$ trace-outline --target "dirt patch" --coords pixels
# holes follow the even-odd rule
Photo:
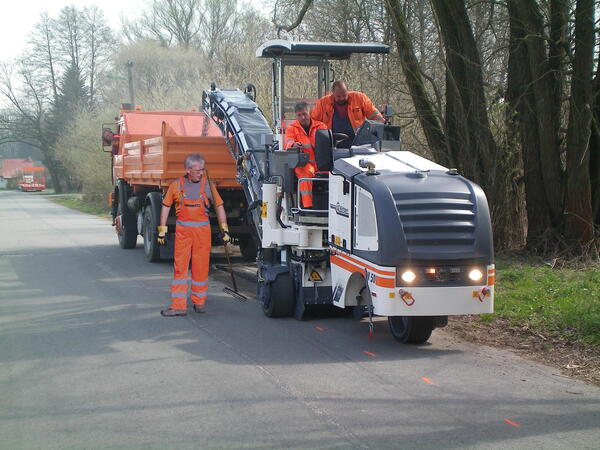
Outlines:
[[[557,368],[562,375],[579,379],[600,386],[600,346],[585,345],[557,336],[543,334],[530,328],[511,325],[506,319],[495,318],[493,322],[483,322],[479,316],[451,316],[445,330],[456,336],[469,341],[505,349],[510,349],[524,357]]]

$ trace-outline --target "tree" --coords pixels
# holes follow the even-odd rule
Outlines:
[[[55,36],[56,26],[55,21],[49,17],[47,13],[41,13],[39,22],[34,26],[34,31],[30,36],[28,57],[36,66],[41,68],[46,74],[47,81],[53,94],[53,98],[56,99],[58,95],[57,71],[59,70],[59,66],[57,44]]]
[[[84,24],[84,32],[82,55],[83,53],[82,75],[86,74],[90,104],[94,105],[96,101],[97,85],[97,80],[100,72],[106,67],[114,53],[116,42],[113,36],[110,28],[107,24],[103,12],[96,6],[83,8],[82,16]]]
[[[56,135],[49,126],[49,114],[51,92],[44,83],[40,83],[39,69],[30,62],[22,59],[15,64],[3,64],[0,68],[0,93],[9,104],[0,114],[0,144],[15,142],[20,142],[39,149],[42,155],[42,159],[52,178],[56,192],[61,193],[64,187],[63,182],[65,175],[64,166],[54,153],[53,148],[54,139]]]
[[[396,45],[400,58],[403,73],[415,107],[417,116],[431,150],[436,160],[442,164],[447,165],[452,164],[440,118],[436,112],[426,89],[421,68],[414,51],[411,34],[409,33],[404,12],[398,0],[386,0],[386,8],[391,18],[396,38]]]
[[[575,13],[575,50],[574,55],[569,114],[569,123],[567,135],[566,186],[565,213],[565,233],[567,237],[577,240],[581,245],[586,245],[593,239],[593,221],[590,174],[590,155],[589,148],[592,116],[591,103],[594,48],[594,0],[578,0]]]
[[[201,12],[203,8],[202,0],[153,0],[148,11],[143,12],[141,18],[136,21],[124,21],[123,26],[124,34],[131,43],[141,39],[150,39],[158,41],[161,46],[167,47],[173,44],[187,49],[196,43],[202,24]]]

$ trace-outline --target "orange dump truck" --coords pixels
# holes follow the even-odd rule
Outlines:
[[[256,246],[247,219],[247,208],[244,193],[236,178],[235,162],[230,154],[222,133],[214,122],[202,112],[162,111],[143,111],[124,104],[116,124],[104,124],[102,136],[103,146],[111,148],[113,191],[110,196],[111,211],[120,246],[127,249],[136,247],[138,234],[143,237],[144,251],[149,261],[153,262],[173,257],[175,220],[173,208],[167,224],[169,228],[165,246],[158,245],[156,237],[163,195],[171,182],[185,175],[184,160],[188,154],[201,153],[205,159],[210,179],[221,195],[228,218],[230,234],[246,259],[253,259],[256,254]],[[217,241],[218,227],[213,226],[213,241]],[[216,226],[216,217],[213,210],[211,220]]]
[[[46,186],[45,167],[23,167],[20,171],[21,173],[18,184],[18,190],[26,192],[30,192],[41,191],[45,190]]]

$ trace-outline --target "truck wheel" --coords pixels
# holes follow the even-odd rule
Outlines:
[[[418,344],[426,342],[430,337],[435,326],[434,321],[427,317],[393,316],[388,316],[388,322],[391,334],[393,335],[395,339],[402,343],[413,343]]]
[[[145,209],[143,219],[143,234],[144,252],[149,262],[157,262],[161,261],[160,252],[160,245],[157,240],[157,232],[158,220],[153,211],[152,205],[148,205]]]
[[[294,308],[294,285],[290,273],[282,273],[275,280],[270,283],[269,288],[269,295],[267,301],[263,303],[263,311],[266,316],[271,318],[280,317],[286,317],[292,315]]]
[[[244,261],[252,261],[256,260],[258,248],[252,236],[247,236],[239,240],[239,246],[242,257]]]
[[[126,203],[120,201],[117,210],[117,215],[122,217],[120,226],[121,228],[121,232],[117,231],[120,247],[124,249],[132,249],[136,247],[137,239],[137,225],[135,217],[127,210]]]

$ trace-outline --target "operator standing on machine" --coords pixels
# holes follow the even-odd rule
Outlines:
[[[371,101],[364,93],[356,91],[348,91],[344,81],[339,80],[332,83],[332,93],[319,99],[311,113],[312,119],[322,122],[335,133],[341,133],[345,134],[349,137],[336,145],[339,148],[349,148],[355,136],[355,130],[363,124],[366,119],[384,122],[384,118]]]
[[[177,220],[176,224],[174,258],[174,275],[171,287],[171,307],[161,311],[161,315],[166,317],[183,316],[187,314],[188,273],[191,257],[192,263],[191,298],[196,313],[204,313],[208,289],[208,278],[211,241],[211,232],[208,209],[212,202],[215,209],[223,240],[226,244],[230,239],[223,202],[218,192],[210,183],[205,172],[205,160],[198,152],[187,156],[184,163],[186,175],[170,185],[164,197],[158,229],[158,242],[164,246],[167,229],[166,223],[171,207],[175,204]]]
[[[294,147],[301,149],[301,152],[309,154],[309,162],[305,165],[294,169],[295,173],[298,178],[314,178],[317,171],[314,149],[315,143],[315,134],[318,129],[328,129],[325,124],[317,120],[311,119],[309,112],[309,105],[305,102],[297,102],[294,108],[296,120],[287,126],[285,134],[284,148],[287,149]],[[302,203],[302,207],[308,209],[313,208],[312,181],[305,180],[300,182],[300,195]]]

